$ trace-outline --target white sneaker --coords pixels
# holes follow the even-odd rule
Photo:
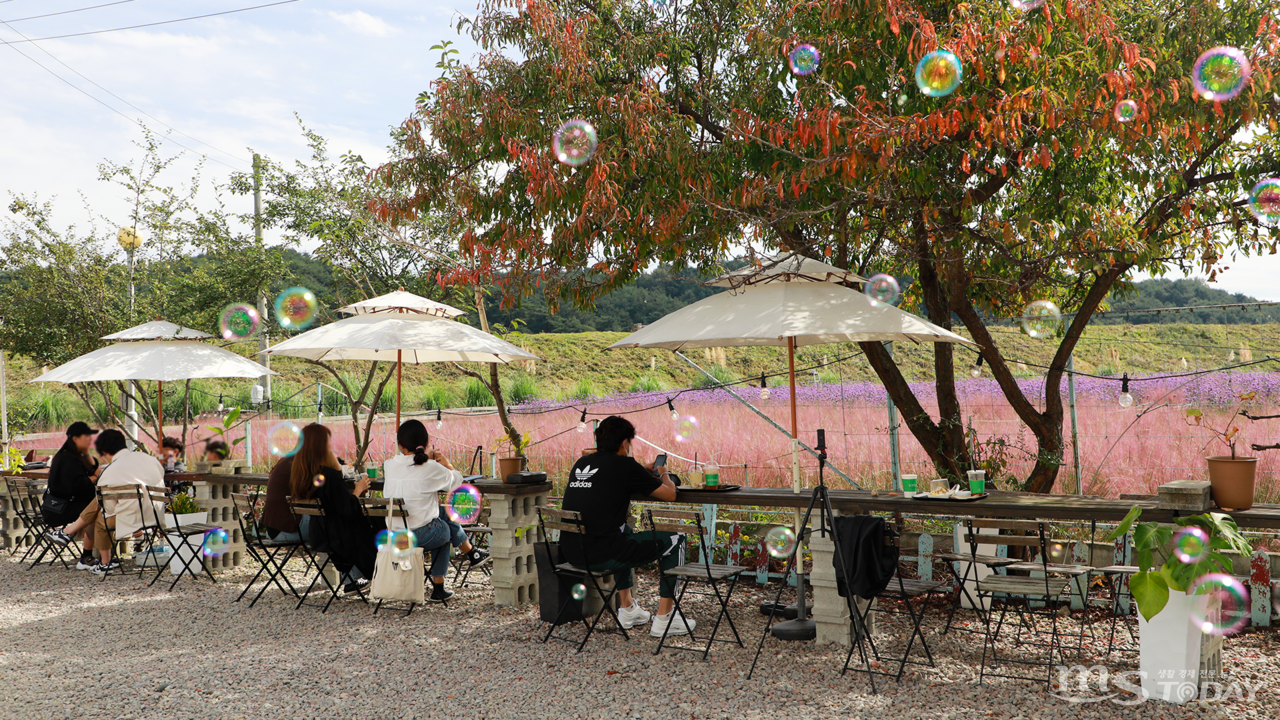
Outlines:
[[[618,610],[618,618],[621,624],[624,629],[630,629],[635,626],[642,625],[649,622],[652,614],[642,608],[633,600],[632,606]]]
[[[673,611],[667,615],[654,615],[651,629],[651,636],[662,638],[665,632],[667,637],[690,634],[696,626],[696,621],[685,617],[677,611]],[[669,631],[666,629],[670,626]]]

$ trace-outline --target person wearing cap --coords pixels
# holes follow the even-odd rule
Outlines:
[[[46,523],[53,528],[60,528],[74,522],[95,497],[95,483],[99,470],[98,461],[88,453],[97,431],[81,420],[71,424],[66,431],[66,440],[51,460],[47,490],[41,506],[41,512]],[[92,542],[92,531],[90,527],[84,531],[86,554],[91,554]]]

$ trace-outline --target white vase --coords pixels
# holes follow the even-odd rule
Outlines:
[[[1189,595],[1182,591],[1170,590],[1168,604],[1149,622],[1139,614],[1140,669],[1143,677],[1142,684],[1149,698],[1180,704],[1199,698],[1203,691],[1202,683],[1220,680],[1222,636],[1204,633],[1192,616],[1204,618],[1221,613],[1220,599],[1209,595]]]
[[[172,575],[179,575],[188,562],[192,571],[199,572],[199,565],[192,560],[200,550],[201,544],[197,543],[194,548],[184,542],[182,538],[175,534],[167,535],[169,544],[173,551],[169,560],[169,569]],[[208,517],[208,511],[194,513],[178,514],[177,518],[179,525],[201,524],[206,522]],[[166,515],[166,527],[173,527],[173,514]]]

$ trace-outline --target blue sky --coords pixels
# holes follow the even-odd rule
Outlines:
[[[162,134],[170,126],[192,137],[172,134],[172,139],[207,155],[204,178],[218,182],[234,169],[246,169],[253,150],[284,162],[307,157],[294,114],[330,140],[335,155],[352,149],[373,163],[382,157],[388,130],[409,115],[415,97],[439,74],[429,46],[446,39],[454,41],[465,63],[477,48],[452,28],[458,16],[474,12],[474,0],[369,0],[357,3],[334,0],[303,0],[258,10],[167,25],[0,47],[0,86],[5,90],[0,110],[0,199],[7,206],[9,192],[21,192],[56,199],[60,224],[83,224],[88,218],[80,194],[108,227],[128,214],[119,192],[96,181],[97,165],[105,159],[124,163],[139,156],[137,118]],[[11,41],[116,28],[262,5],[274,0],[199,0],[179,3],[149,0],[0,0],[0,40]],[[1269,299],[1280,299],[1280,256],[1239,260],[1219,279],[1218,287]],[[189,176],[197,157],[189,152],[169,177],[174,183]],[[122,113],[123,117],[41,69],[33,60]],[[17,19],[95,6],[106,7],[23,21]],[[153,120],[89,82],[97,84],[159,120]]]

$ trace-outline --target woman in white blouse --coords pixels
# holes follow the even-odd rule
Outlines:
[[[472,546],[462,528],[440,512],[438,492],[451,492],[463,483],[463,475],[452,467],[447,458],[437,450],[429,449],[429,437],[425,426],[419,420],[408,420],[399,427],[397,434],[399,454],[384,463],[384,498],[402,498],[407,515],[407,527],[415,533],[418,546],[431,553],[431,571],[433,590],[429,600],[442,603],[455,593],[444,589],[444,577],[448,569],[451,546],[459,548],[473,567],[488,559],[488,552]],[[398,518],[390,518],[387,527],[392,530],[405,529],[406,522]]]

